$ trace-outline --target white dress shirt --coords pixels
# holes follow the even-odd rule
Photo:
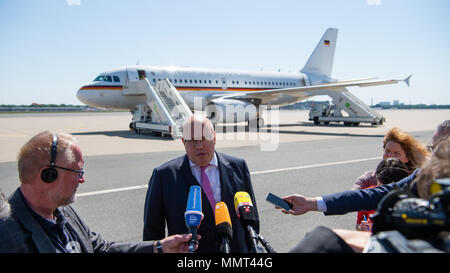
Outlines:
[[[321,212],[325,212],[327,211],[327,207],[325,202],[324,201],[322,197],[316,197],[317,207],[317,211]]]
[[[217,158],[216,153],[214,153],[214,155],[208,166],[205,170],[205,172],[208,177],[212,191],[214,195],[215,202],[217,203],[221,201],[221,194],[220,175]],[[189,159],[189,162],[193,176],[196,178],[200,185],[201,185],[201,168],[202,167],[198,166]]]

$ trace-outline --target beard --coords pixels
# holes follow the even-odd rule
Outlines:
[[[64,194],[60,192],[55,194],[54,192],[52,195],[53,197],[51,198],[58,207],[62,206],[66,206],[72,204],[76,199],[76,188],[72,193],[68,193]]]
[[[74,201],[75,203],[76,198],[77,198],[75,193],[72,194],[72,195],[66,198],[61,199],[59,203],[60,206],[66,206],[72,204]]]

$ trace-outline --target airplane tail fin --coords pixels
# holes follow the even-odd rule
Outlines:
[[[323,75],[329,77],[331,77],[333,63],[338,30],[337,28],[328,28],[319,42],[312,53],[307,62],[300,72],[310,74]]]

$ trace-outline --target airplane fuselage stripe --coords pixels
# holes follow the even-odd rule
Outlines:
[[[179,91],[210,91],[225,92],[229,91],[236,92],[250,92],[268,90],[275,89],[279,89],[277,88],[245,88],[229,87],[225,89],[218,87],[193,87],[179,86],[175,86],[175,88]],[[101,85],[87,85],[89,86],[84,86],[79,90],[106,90],[104,91],[111,90],[122,90],[124,86],[120,85],[115,86]]]

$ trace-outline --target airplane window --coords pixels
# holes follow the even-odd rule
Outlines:
[[[103,81],[103,76],[99,76],[95,78],[94,81]]]
[[[199,80],[199,83],[202,83],[202,80]]]
[[[239,81],[235,82],[238,84],[239,84]]]
[[[114,83],[115,82],[120,82],[120,80],[118,76],[113,76]]]
[[[98,76],[98,77],[93,80],[96,81],[105,81],[112,82],[112,77],[110,76]]]
[[[234,81],[232,81],[232,84],[234,84]]]
[[[174,79],[174,82],[177,83],[177,79]]]
[[[154,77],[153,80],[154,84],[156,81],[156,79]]]
[[[192,80],[189,80],[190,83],[192,83]]]
[[[194,83],[197,83],[197,80],[194,80]]]
[[[218,84],[218,80],[216,80],[216,84]]]

